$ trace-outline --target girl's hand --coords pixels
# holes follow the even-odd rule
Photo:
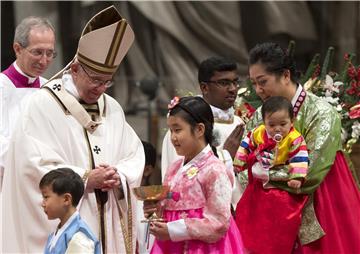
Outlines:
[[[294,180],[289,180],[287,183],[289,187],[296,189],[300,188],[301,187],[301,183],[303,183],[299,180],[292,179]]]
[[[155,221],[150,223],[150,233],[154,235],[158,240],[171,240],[170,237],[168,230],[167,223],[165,222],[155,222]]]

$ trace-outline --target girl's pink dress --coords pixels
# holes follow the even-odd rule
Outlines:
[[[243,246],[239,231],[231,215],[230,208],[232,189],[232,185],[234,181],[233,173],[228,171],[223,163],[214,155],[209,146],[208,146],[188,163],[183,166],[183,160],[181,159],[173,163],[168,170],[163,185],[170,185],[172,193],[179,193],[180,197],[178,201],[168,200],[163,201],[164,210],[163,217],[167,222],[184,219],[189,239],[177,242],[156,240],[150,253],[207,253],[243,253]]]

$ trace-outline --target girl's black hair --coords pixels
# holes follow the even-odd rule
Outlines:
[[[263,104],[261,110],[263,121],[265,121],[265,116],[266,114],[270,114],[283,110],[287,111],[290,119],[293,119],[293,107],[290,101],[284,97],[280,96],[272,96],[266,100]]]
[[[212,111],[209,105],[203,98],[196,96],[197,97],[192,96],[189,96],[180,98],[179,103],[175,105],[172,109],[169,110],[169,116],[179,116],[185,120],[191,127],[192,132],[198,123],[203,123],[205,127],[205,139],[206,143],[210,144],[215,155],[217,156],[216,148],[213,145],[213,131],[214,119]]]
[[[295,84],[299,78],[300,74],[296,69],[296,65],[294,59],[288,55],[286,51],[281,48],[278,44],[270,42],[265,42],[267,43],[258,44],[250,50],[249,55],[249,66],[259,63],[264,65],[266,71],[271,74],[279,75],[283,74],[285,70],[290,70],[290,78]]]

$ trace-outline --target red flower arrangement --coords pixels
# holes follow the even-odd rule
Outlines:
[[[322,97],[335,107],[341,116],[342,130],[342,139],[345,151],[351,153],[352,149],[352,145],[358,142],[360,134],[360,104],[359,100],[360,94],[360,66],[356,66],[353,62],[355,56],[351,54],[345,54],[344,59],[345,63],[341,72],[337,73],[328,70],[331,63],[334,48],[330,47],[325,58],[323,67],[321,73],[313,75],[304,85],[305,89],[312,92],[320,97]]]

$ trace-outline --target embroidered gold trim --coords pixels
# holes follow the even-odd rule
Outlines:
[[[89,170],[92,170],[95,166],[95,164],[92,152],[91,146],[88,135],[87,130],[84,128],[83,127],[85,139],[88,147],[89,155],[89,165],[91,169]]]
[[[234,120],[233,116],[231,119],[227,120],[220,119],[218,118],[214,118],[214,123],[230,124],[233,124]]]
[[[99,105],[99,109],[101,115],[102,113],[102,117],[106,117],[106,108],[107,110],[106,105],[106,98],[105,94],[102,95],[103,101],[103,108],[101,109]]]
[[[80,56],[82,60],[86,60],[84,61],[91,63],[93,65],[94,65],[106,68],[114,68],[117,66],[108,66],[107,64],[95,61],[87,57],[79,52],[77,52],[77,56],[79,57]]]
[[[106,59],[105,64],[109,66],[113,66],[119,49],[120,45],[124,35],[127,24],[126,20],[121,20],[118,24],[112,41],[110,46],[108,54]]]
[[[121,227],[123,235],[125,245],[126,253],[128,254],[132,254],[133,247],[132,238],[132,219],[133,221],[132,214],[131,195],[128,183],[126,183],[127,191],[127,198],[128,202],[127,203],[128,207],[127,214],[127,230],[125,225],[124,218],[122,215],[121,209],[115,194],[113,190],[113,192],[117,206],[119,214]]]
[[[71,114],[65,106],[60,100],[56,94],[48,87],[44,87],[46,86],[42,87],[41,89],[45,89],[45,91],[46,91],[52,96],[62,109],[64,111],[65,115],[71,115]]]
[[[77,55],[78,60],[92,70],[99,73],[108,74],[112,74],[116,71],[118,66],[104,66],[103,64],[92,61],[79,53]]]
[[[82,178],[83,182],[85,183],[88,178],[89,175],[91,170],[86,170]]]
[[[82,103],[80,104],[87,110],[99,110],[99,107],[97,103],[92,104],[88,104]]]
[[[101,202],[98,198],[96,198],[96,202],[98,211],[99,211],[98,215],[99,229],[99,238],[98,238],[101,243],[101,246],[104,253],[106,253],[106,247],[107,249],[106,242],[106,225],[105,221],[106,217],[105,211],[106,213],[105,206],[105,202],[102,207]],[[86,129],[84,127],[84,133],[86,142],[88,147],[89,153],[89,161],[91,169],[91,170],[95,168],[95,162],[90,143],[88,134]],[[101,222],[101,218],[102,214],[104,219],[104,223],[102,226]],[[102,239],[102,228],[104,232],[104,242]],[[103,211],[103,215],[102,213]]]
[[[303,210],[302,214],[302,218],[301,225],[299,230],[299,234],[298,235],[302,246],[303,245],[308,244],[319,239],[325,235],[325,233],[320,224],[316,216],[313,204],[313,195],[311,195],[308,201]]]
[[[106,241],[103,242],[102,239],[102,229],[104,226],[104,232],[106,232],[106,227],[105,222],[103,226],[101,223],[101,210],[102,212],[101,203],[100,201],[99,203],[96,197],[97,204],[97,208],[99,212],[98,215],[99,234],[98,238],[101,244],[101,246],[103,251],[106,250]],[[84,134],[86,142],[88,147],[89,155],[89,163],[91,170],[94,168],[95,168],[95,163],[94,158],[92,152],[91,146],[88,135],[87,131],[84,127]],[[106,240],[106,234],[104,237],[105,237]]]

